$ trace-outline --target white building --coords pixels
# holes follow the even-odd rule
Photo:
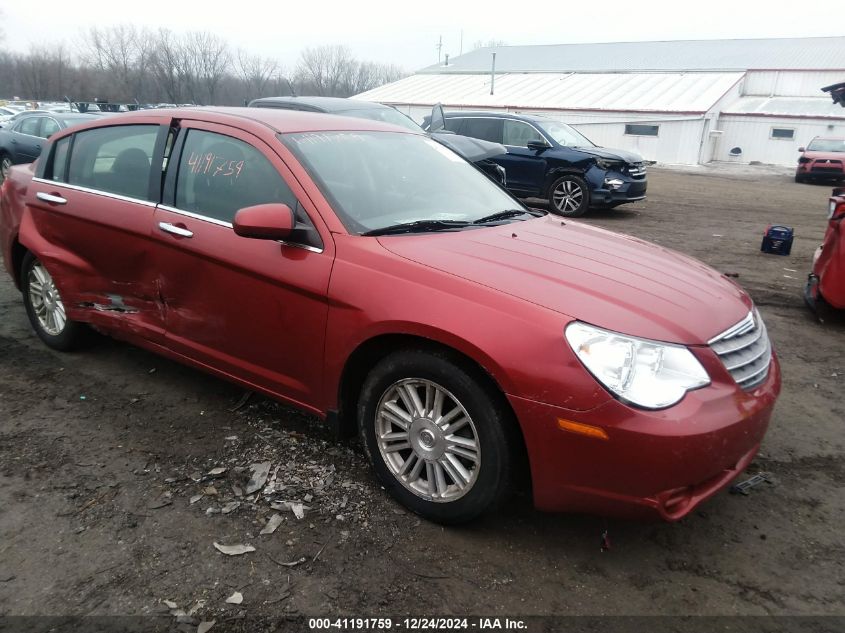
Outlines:
[[[820,87],[845,81],[845,37],[686,41],[514,46],[478,49],[440,65],[428,67],[406,78],[358,95],[354,98],[393,105],[419,122],[438,101],[448,110],[492,110],[547,114],[571,123],[599,145],[637,151],[647,159],[670,164],[698,164],[713,160],[795,165],[798,148],[817,135],[845,136],[845,109],[833,103]]]

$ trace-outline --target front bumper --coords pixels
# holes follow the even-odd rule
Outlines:
[[[591,186],[591,203],[595,205],[605,205],[639,201],[646,198],[647,182],[647,177],[634,178],[629,175],[613,171],[603,171],[596,168],[588,172],[588,181]],[[623,183],[615,188],[609,186],[607,181],[615,181]]]
[[[710,386],[688,393],[680,403],[665,410],[649,411],[633,408],[615,399],[587,412],[577,412],[513,396],[508,397],[522,426],[530,463],[535,507],[542,510],[579,512],[635,518],[659,518],[673,522],[686,515],[702,502],[725,487],[748,466],[757,452],[768,425],[780,387],[780,370],[774,354],[767,380],[750,392],[741,391],[731,379],[716,378]],[[561,430],[558,419],[599,427],[607,434],[607,440]]]
[[[796,169],[796,175],[800,177],[824,179],[829,178],[845,178],[845,161],[821,159],[819,160],[811,160],[805,163],[799,163]]]

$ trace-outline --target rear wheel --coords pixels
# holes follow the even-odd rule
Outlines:
[[[54,349],[66,351],[78,346],[83,340],[88,331],[85,325],[67,319],[65,305],[52,277],[42,262],[28,252],[23,259],[21,273],[21,286],[25,308],[31,324],[36,333],[45,344]]]
[[[359,429],[366,452],[386,490],[404,506],[430,520],[448,524],[466,522],[493,508],[509,493],[513,460],[507,439],[509,415],[489,388],[470,372],[441,354],[414,350],[393,353],[384,359],[370,372],[363,386],[358,408]]]
[[[574,217],[583,215],[589,207],[590,199],[590,193],[586,182],[580,177],[573,175],[565,175],[554,181],[550,186],[548,198],[551,211],[563,216]]]
[[[794,179],[796,183],[802,183],[806,180],[805,179],[803,176],[796,174]]]

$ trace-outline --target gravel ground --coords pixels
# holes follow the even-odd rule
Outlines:
[[[406,513],[380,490],[356,445],[335,442],[318,421],[255,395],[245,404],[237,387],[105,338],[83,352],[61,355],[44,348],[30,331],[19,296],[6,276],[0,278],[0,615],[173,615],[191,632],[200,621],[217,620],[216,631],[244,616],[419,614],[582,615],[845,615],[843,418],[842,378],[845,373],[845,320],[831,314],[820,324],[802,304],[801,292],[812,254],[823,237],[828,186],[794,184],[785,169],[651,170],[648,202],[591,214],[585,220],[686,252],[737,278],[759,305],[783,365],[784,388],[761,453],[748,472],[769,471],[777,478],[742,497],[721,493],[678,524],[649,524],[535,512],[526,499],[517,499],[501,513],[461,528],[443,528]],[[781,257],[759,253],[760,238],[768,223],[785,223],[797,229],[792,255]],[[249,490],[254,464],[269,466],[269,484],[257,493]],[[251,545],[255,551],[229,557],[214,545]],[[602,553],[599,538],[607,528],[613,547]],[[273,534],[259,533],[276,514],[279,525]],[[237,591],[243,603],[226,603]]]

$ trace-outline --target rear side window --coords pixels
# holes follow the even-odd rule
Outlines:
[[[179,209],[231,224],[238,209],[265,203],[283,203],[295,210],[297,202],[295,196],[272,164],[257,149],[242,141],[228,136],[191,128],[188,132],[181,154],[175,192],[175,206]]]
[[[40,124],[43,117],[38,117],[32,116],[23,118],[17,127],[16,131],[25,134],[33,136],[38,136]]]
[[[71,139],[71,137],[66,137],[56,142],[54,146],[52,160],[48,168],[47,178],[59,182],[66,182],[68,156]]]
[[[467,136],[498,143],[502,143],[503,137],[503,123],[501,119],[487,118],[466,118],[460,134]]]
[[[143,200],[149,200],[149,186],[152,161],[159,125],[127,125],[92,129],[76,133],[68,171],[68,183],[89,188]]]

